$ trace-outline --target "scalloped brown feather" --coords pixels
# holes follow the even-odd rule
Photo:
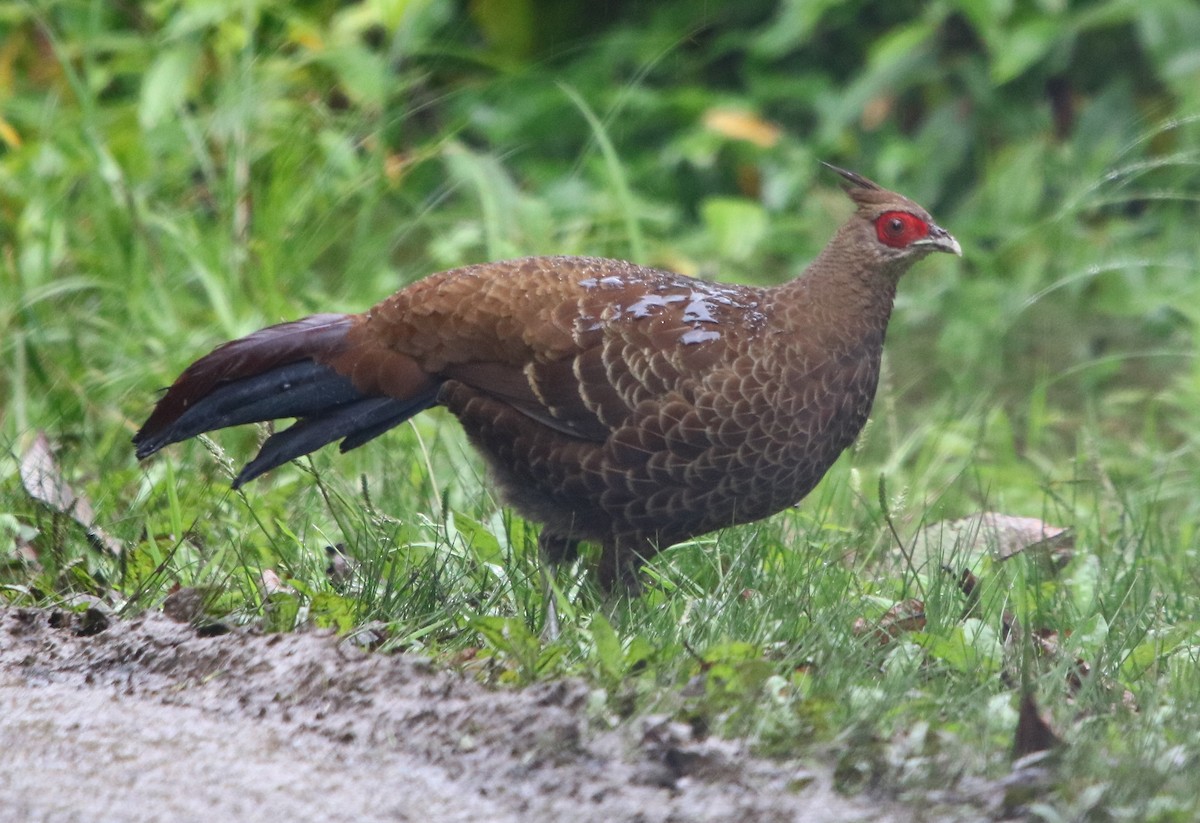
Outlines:
[[[353,448],[435,402],[452,411],[489,464],[507,500],[528,518],[544,523],[540,546],[553,561],[571,556],[581,540],[602,543],[600,581],[607,586],[630,577],[656,549],[724,526],[761,519],[801,500],[860,431],[869,414],[897,279],[930,249],[877,249],[871,222],[890,208],[911,211],[932,222],[920,206],[853,173],[840,171],[858,208],[801,277],[781,287],[761,288],[713,283],[613,260],[572,257],[538,257],[477,265],[432,275],[399,291],[362,315],[323,315],[267,329],[219,348],[181,374],[134,440],[142,458],[216,420],[300,416],[300,423],[272,437],[238,483],[333,439]]]

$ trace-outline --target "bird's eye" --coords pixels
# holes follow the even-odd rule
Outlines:
[[[903,248],[915,241],[928,236],[929,232],[929,224],[921,218],[908,212],[890,211],[881,215],[876,221],[876,230],[879,241],[893,248]]]

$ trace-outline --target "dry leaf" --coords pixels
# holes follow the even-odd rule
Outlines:
[[[4,118],[0,117],[0,141],[4,142],[12,149],[19,149],[22,145],[22,140],[19,132]]]
[[[714,108],[705,112],[703,121],[706,128],[728,138],[749,142],[762,148],[770,148],[778,142],[782,133],[780,127],[746,111]]]
[[[394,187],[399,184],[407,171],[413,165],[413,161],[412,157],[406,154],[398,153],[390,153],[385,156],[384,163],[384,174],[389,183]]]
[[[1022,697],[1017,726],[1015,731],[1012,758],[1016,760],[1031,754],[1051,749],[1061,744],[1061,740],[1054,732],[1045,718],[1040,714],[1034,698],[1031,692],[1026,692]]]
[[[273,594],[281,592],[291,593],[293,591],[290,587],[283,583],[277,572],[271,568],[267,568],[262,571],[260,579],[260,584],[264,597],[269,597]]]
[[[1061,645],[1059,632],[1049,629],[1036,629],[1030,634],[1034,650],[1041,656],[1048,658],[1056,662],[1061,659]],[[1076,657],[1067,673],[1067,685],[1071,696],[1077,695],[1082,688],[1085,681],[1092,673],[1091,665],[1083,658]],[[1065,631],[1064,636],[1070,637],[1070,631]]]
[[[949,560],[959,560],[951,570],[956,573],[970,567],[987,554],[1001,562],[1020,553],[1033,550],[1041,552],[1058,568],[1068,558],[1073,547],[1073,535],[1070,529],[1048,524],[1037,518],[1023,517],[994,512],[984,512],[963,518],[936,523],[921,529],[914,538],[912,548],[915,566],[919,569],[931,561],[942,567]]]
[[[863,108],[860,120],[863,129],[869,132],[875,130],[884,124],[891,116],[894,109],[895,97],[888,95],[879,95],[867,101]]]
[[[23,486],[31,497],[54,511],[71,517],[85,529],[90,540],[95,547],[115,556],[122,555],[123,548],[120,542],[95,524],[95,514],[88,497],[76,493],[64,479],[55,459],[48,439],[44,431],[39,431],[34,440],[21,457],[19,471]]]
[[[885,645],[903,632],[920,631],[925,628],[926,620],[924,601],[915,598],[896,603],[877,621],[872,623],[862,618],[856,619],[853,630],[857,637],[871,632],[881,645]]]
[[[204,616],[207,603],[212,598],[214,593],[211,589],[194,587],[180,587],[177,583],[165,599],[162,605],[163,613],[171,620],[180,623],[192,623]]]

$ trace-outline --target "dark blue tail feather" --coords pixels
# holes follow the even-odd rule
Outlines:
[[[235,488],[291,460],[312,452],[331,442],[342,439],[341,451],[345,452],[369,441],[433,404],[435,392],[431,391],[427,395],[403,401],[388,397],[360,397],[353,401],[329,408],[322,413],[303,417],[289,428],[275,433],[266,440],[255,459],[245,466],[233,482]]]
[[[296,417],[298,422],[268,438],[256,458],[244,467],[233,483],[235,488],[282,464],[340,439],[342,452],[364,444],[437,402],[435,384],[419,394],[402,400],[391,397],[366,395],[356,389],[351,379],[309,358],[273,367],[259,374],[225,382],[193,402],[183,401],[183,412],[165,424],[145,427],[134,438],[138,458],[146,458],[166,446],[206,432],[237,425]]]

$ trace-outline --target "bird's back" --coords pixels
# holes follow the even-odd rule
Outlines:
[[[437,399],[456,415],[493,470],[508,500],[526,515],[573,539],[670,543],[723,526],[761,518],[803,498],[860,429],[870,405],[878,369],[878,352],[848,370],[806,328],[780,327],[776,314],[794,313],[804,290],[790,292],[714,283],[610,260],[550,256],[476,266],[422,280],[367,313],[363,332],[377,326],[382,340],[416,359],[426,371],[444,380]]]

